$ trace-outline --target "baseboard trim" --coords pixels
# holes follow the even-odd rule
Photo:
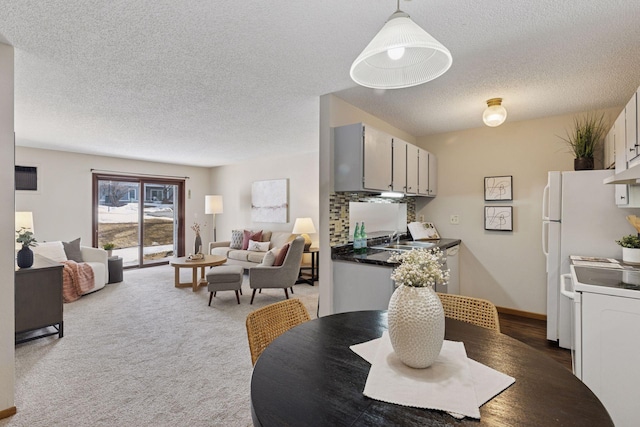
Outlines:
[[[514,315],[533,319],[547,321],[547,316],[543,314],[529,312],[502,307],[496,307],[499,314],[500,313]]]
[[[7,418],[16,414],[17,412],[17,410],[15,406],[2,410],[0,410],[0,419],[2,419]]]

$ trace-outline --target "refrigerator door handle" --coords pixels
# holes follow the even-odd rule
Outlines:
[[[571,279],[571,274],[562,274],[561,277],[560,282],[561,280],[561,286],[560,290],[561,294],[570,299],[573,300],[575,299],[575,292],[567,288],[567,283],[571,283],[572,277]]]
[[[549,226],[549,222],[545,220],[542,224],[542,249],[545,256],[547,258],[549,254],[548,249],[548,240]]]
[[[545,220],[549,220],[549,195],[550,187],[549,182],[544,188],[543,192],[542,209],[542,219]]]

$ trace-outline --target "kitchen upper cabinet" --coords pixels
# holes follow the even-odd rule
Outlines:
[[[362,123],[334,128],[334,191],[390,191],[392,183],[392,136]]]
[[[615,170],[617,174],[627,169],[626,156],[626,129],[625,110],[623,110],[617,118],[610,133],[612,132],[613,141],[615,149]],[[628,186],[625,184],[615,184],[615,201],[618,206],[627,206],[629,202],[628,191]]]
[[[428,156],[429,168],[428,172],[429,176],[429,196],[434,197],[437,195],[437,160],[436,156],[428,152]]]
[[[631,162],[637,158],[640,153],[638,149],[639,145],[638,143],[637,120],[637,95],[635,92],[625,107],[624,114],[625,112],[625,130],[626,160],[629,167],[632,166]]]
[[[407,149],[408,143],[398,138],[393,138],[393,147],[392,154],[393,152],[392,175],[392,191],[404,193],[407,187]]]
[[[437,173],[436,164],[436,157],[425,149],[419,149],[419,169],[418,176],[419,180],[418,187],[418,194],[424,196],[430,196],[432,197],[436,195],[436,177]]]
[[[406,188],[405,193],[414,195],[418,194],[419,188],[419,148],[411,144],[407,144],[406,169]]]
[[[393,191],[413,195],[435,196],[435,170],[429,171],[429,153],[398,138],[393,137],[366,124],[358,123],[334,128],[334,191],[367,191],[376,192]],[[426,183],[420,183],[421,176],[426,177]],[[419,160],[422,152],[426,153],[423,160]],[[434,183],[432,191],[428,191],[431,187],[430,180]],[[432,160],[435,166],[435,155]]]
[[[627,169],[626,156],[626,132],[625,109],[619,115],[615,121],[612,129],[613,133],[615,152],[615,165],[616,173],[619,173]]]

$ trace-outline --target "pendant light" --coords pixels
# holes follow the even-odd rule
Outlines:
[[[501,104],[503,98],[494,98],[487,100],[488,107],[484,110],[482,118],[485,124],[490,127],[496,127],[501,125],[506,119],[507,115],[507,111]]]
[[[425,83],[442,75],[449,69],[452,63],[452,57],[448,49],[411,20],[408,14],[400,10],[398,0],[396,12],[392,14],[383,27],[371,41],[353,63],[350,70],[350,76],[358,84],[366,87],[378,89],[392,89],[409,87]]]

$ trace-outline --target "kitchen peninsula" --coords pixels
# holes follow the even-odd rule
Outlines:
[[[393,269],[397,264],[388,262],[388,259],[394,251],[384,247],[390,246],[389,238],[381,240],[370,240],[366,253],[358,254],[354,253],[352,244],[349,244],[333,247],[331,256],[333,264],[334,288],[334,313],[364,310],[382,310],[387,309],[389,301],[395,289],[395,285],[390,276]],[[452,260],[447,261],[448,266],[451,270],[452,282],[456,281],[455,289],[457,293],[457,250],[462,240],[458,239],[443,239],[429,240],[433,247],[437,247],[445,253],[449,253],[456,258],[454,267]],[[445,287],[435,289],[440,292],[452,292]]]

